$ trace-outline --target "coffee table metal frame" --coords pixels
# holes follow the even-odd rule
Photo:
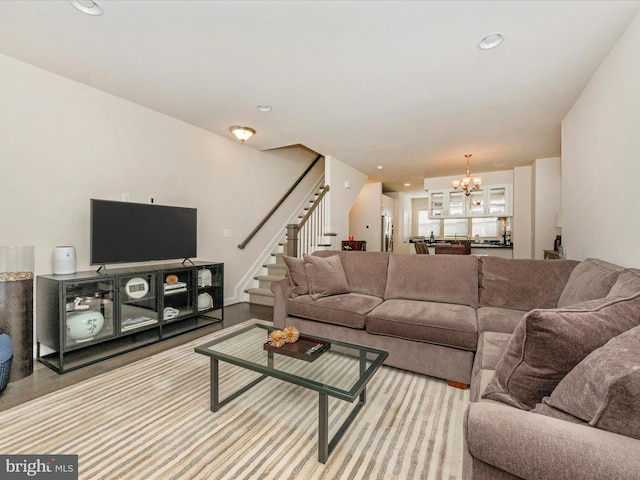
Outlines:
[[[265,330],[264,338],[266,343],[269,332],[277,328],[262,324],[254,324],[195,348],[196,352],[210,357],[210,408],[212,412],[216,412],[222,407],[253,387],[267,377],[272,377],[319,392],[318,437],[318,461],[324,464],[337,444],[354,420],[366,402],[366,386],[369,381],[388,355],[388,351],[365,346],[316,337],[331,342],[333,350],[341,347],[358,352],[360,360],[360,373],[359,378],[348,391],[276,369],[274,365],[274,353],[267,351],[267,365],[251,362],[241,358],[215,350],[215,345],[226,341],[256,328]],[[219,377],[219,360],[260,373],[261,376],[220,400]],[[344,421],[331,440],[329,440],[329,422],[328,396],[351,402],[358,398],[358,402]],[[337,353],[329,351],[322,355],[334,355]],[[262,349],[262,343],[255,347]],[[305,360],[295,360],[301,363]]]

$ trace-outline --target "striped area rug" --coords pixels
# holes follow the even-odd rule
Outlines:
[[[209,409],[209,358],[194,352],[194,347],[247,325],[245,322],[80,383],[0,413],[0,454],[79,454],[79,479],[95,480],[185,479],[189,480],[288,479],[460,479],[462,467],[462,419],[469,400],[468,391],[448,387],[444,381],[383,366],[367,386],[367,403],[324,465],[317,462],[317,427],[318,393],[277,380],[268,378],[214,414]],[[251,380],[255,373],[220,362],[221,397]],[[330,424],[336,428],[352,409],[351,403],[329,398]]]

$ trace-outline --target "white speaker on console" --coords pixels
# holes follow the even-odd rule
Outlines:
[[[58,246],[54,248],[53,259],[53,274],[57,275],[72,274],[76,272],[76,260],[75,247],[71,246]]]

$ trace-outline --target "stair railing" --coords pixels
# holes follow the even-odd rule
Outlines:
[[[283,196],[265,216],[245,239],[237,247],[243,250],[246,246],[275,212],[284,202],[297,186],[324,155],[319,154],[310,165],[300,176]]]
[[[286,255],[300,258],[305,254],[309,254],[323,247],[329,246],[326,239],[327,235],[325,231],[328,214],[329,203],[327,194],[331,187],[326,184],[320,193],[299,223],[287,225],[287,236]]]

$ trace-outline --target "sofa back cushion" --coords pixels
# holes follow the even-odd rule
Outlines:
[[[349,288],[349,292],[375,296],[382,298],[385,290],[389,253],[384,252],[340,251],[332,250],[334,251],[316,251],[312,255],[324,258],[335,255],[340,258],[347,280]]]
[[[473,307],[478,307],[478,256],[428,255],[390,254],[386,288],[384,294],[384,299],[403,299],[429,301],[465,305]]]
[[[606,297],[620,274],[625,269],[619,266],[599,259],[588,258],[581,262],[574,268],[560,297],[557,306],[564,307],[590,300]]]
[[[559,260],[555,261],[520,259],[506,259],[498,257],[485,256],[479,258],[480,286],[480,307],[495,307],[528,311],[537,308],[555,308],[573,269],[580,263],[573,260]]]
[[[501,402],[520,408],[530,410],[546,396],[550,395],[563,377],[594,350],[602,346],[612,338],[640,324],[640,293],[632,297],[621,297],[603,298],[582,303],[568,308],[545,310],[534,309],[526,315],[517,326],[501,359],[496,367],[494,377],[484,391],[481,397]]]
[[[640,291],[640,270],[636,269],[625,269],[620,274],[609,292],[608,297],[619,296],[631,296]]]

